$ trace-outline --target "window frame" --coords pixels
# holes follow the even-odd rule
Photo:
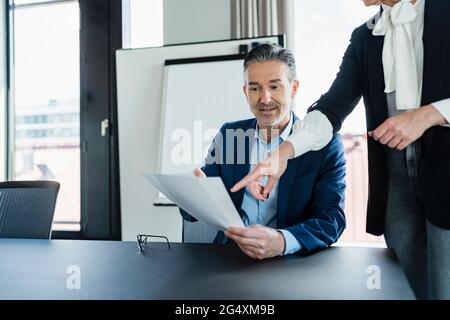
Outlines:
[[[120,189],[118,154],[117,111],[115,64],[115,50],[122,48],[122,11],[121,0],[53,0],[34,3],[14,5],[13,0],[6,0],[5,5],[6,56],[6,131],[6,175],[9,181],[13,177],[14,167],[13,161],[15,136],[14,83],[14,10],[18,8],[27,8],[54,5],[74,2],[79,4],[80,8],[80,164],[80,193],[81,199],[80,214],[80,231],[52,231],[52,239],[86,239],[121,240],[120,209]],[[86,145],[95,145],[98,134],[95,118],[99,112],[106,114],[110,122],[106,144],[106,152],[100,155],[88,154]],[[95,202],[89,195],[99,188],[96,178],[86,174],[104,166],[107,161],[107,179],[102,180],[101,187],[104,196],[99,199],[95,196]],[[98,78],[100,86],[94,86],[87,80],[94,75]],[[93,89],[100,98],[92,102],[92,93]],[[108,103],[101,105],[96,104],[100,99]],[[99,70],[106,71],[99,74]],[[107,46],[101,46],[106,42]]]

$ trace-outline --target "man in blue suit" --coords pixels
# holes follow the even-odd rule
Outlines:
[[[302,156],[289,161],[285,172],[265,201],[255,199],[248,188],[260,188],[268,181],[264,179],[236,193],[228,192],[244,223],[245,228],[231,227],[216,236],[214,243],[226,243],[230,240],[234,241],[246,255],[256,259],[262,259],[295,253],[310,253],[329,246],[338,240],[345,227],[344,204],[345,178],[345,161],[341,137],[337,134],[327,146],[319,151],[306,153]],[[205,165],[193,173],[198,177],[219,176],[228,190],[284,141],[301,122],[292,111],[294,98],[298,91],[299,83],[296,79],[295,59],[291,52],[274,44],[262,44],[249,52],[244,62],[244,92],[252,112],[256,118],[224,124],[215,138],[209,150]],[[197,221],[185,211],[180,210],[184,219],[192,222]]]

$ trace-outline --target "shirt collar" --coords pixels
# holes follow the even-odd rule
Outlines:
[[[281,134],[277,137],[281,139],[281,143],[283,142],[289,137],[292,130],[293,124],[293,114],[291,110],[290,114],[290,118],[288,124]],[[256,124],[256,127],[255,138],[264,142],[264,141],[260,136],[258,124]]]

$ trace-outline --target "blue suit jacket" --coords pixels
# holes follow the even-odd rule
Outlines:
[[[292,233],[301,245],[300,253],[309,253],[329,246],[338,240],[345,227],[344,204],[345,178],[345,163],[343,146],[340,135],[335,135],[332,141],[325,147],[318,151],[312,151],[288,161],[287,169],[279,181],[277,205],[277,229],[286,229]],[[227,159],[227,140],[234,137],[228,133],[238,130],[256,129],[256,119],[250,119],[224,124],[210,147],[205,165],[202,169],[208,177],[216,176],[221,178],[233,202],[241,217],[245,214],[241,208],[245,191],[244,189],[232,194],[229,189],[250,171],[250,153],[252,137],[246,141],[244,146],[238,144],[236,138],[232,146],[234,153],[232,163],[225,163]],[[228,240],[221,231],[216,235],[215,243],[226,243]],[[237,147],[244,148],[245,161],[238,161]],[[184,219],[191,222],[197,220],[181,209],[180,211]],[[294,114],[294,121],[299,120]]]

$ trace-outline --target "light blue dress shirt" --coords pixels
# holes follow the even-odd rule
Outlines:
[[[276,228],[277,201],[278,197],[278,181],[266,201],[260,201],[256,199],[251,195],[250,191],[246,188],[242,205],[242,209],[246,214],[244,221],[245,226],[249,226],[253,224],[260,224],[272,228]],[[250,153],[250,162],[251,166],[250,171],[254,168],[256,164],[260,162],[270,154],[271,150],[275,150],[280,144],[286,140],[292,130],[293,122],[293,116],[291,112],[289,123],[280,135],[271,139],[270,143],[266,143],[261,136],[258,126],[257,126]],[[285,248],[284,255],[291,254],[301,249],[301,245],[289,230],[279,230],[283,234],[285,241]],[[259,184],[264,185],[267,183],[268,178],[264,177]]]

